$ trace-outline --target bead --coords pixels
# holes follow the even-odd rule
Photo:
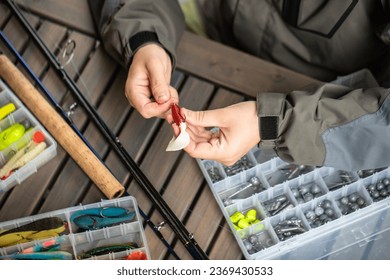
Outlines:
[[[385,186],[389,186],[390,184],[390,179],[388,178],[384,178],[382,181],[382,182]]]
[[[256,220],[257,213],[255,209],[252,209],[248,210],[248,211],[245,216],[245,218],[248,222],[252,222]]]
[[[243,218],[239,220],[237,224],[239,228],[240,227],[242,229],[244,229],[250,226],[250,222],[247,219]]]
[[[236,211],[238,212],[235,212],[232,216],[231,214],[230,219],[234,224],[236,223],[240,220],[246,217],[242,214],[243,213]]]

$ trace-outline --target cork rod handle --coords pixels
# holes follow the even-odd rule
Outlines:
[[[5,55],[0,55],[0,77],[10,86],[13,91],[19,98],[36,117],[41,123],[53,136],[56,140],[96,185],[104,194],[109,199],[120,197],[124,192],[124,188],[104,165],[72,129],[61,117],[19,70]]]

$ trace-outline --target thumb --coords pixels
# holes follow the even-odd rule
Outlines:
[[[152,94],[157,103],[163,103],[167,102],[170,98],[169,84],[166,79],[164,75],[164,70],[156,65],[152,65],[149,70],[150,72],[150,76],[151,88]]]
[[[182,112],[184,115],[187,123],[197,126],[209,127],[216,126],[221,126],[220,113],[218,109],[214,110],[200,111],[193,111],[183,108],[182,107]]]

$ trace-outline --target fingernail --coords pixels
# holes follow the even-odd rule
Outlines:
[[[163,94],[159,95],[157,99],[158,101],[162,101],[167,102],[167,98],[166,94]]]

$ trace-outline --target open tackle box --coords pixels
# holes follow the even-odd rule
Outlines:
[[[12,137],[12,132],[19,136],[23,132],[23,136],[14,141],[9,140],[11,144],[6,147],[1,142],[0,159],[0,173],[11,165],[12,161],[16,160],[15,155],[18,151],[22,150],[30,144],[32,144],[32,138],[38,130],[43,133],[44,139],[41,139],[47,146],[33,158],[23,162],[23,159],[19,161],[19,167],[15,168],[11,173],[3,171],[8,175],[1,174],[0,178],[0,194],[9,190],[16,185],[19,184],[38,170],[43,165],[56,156],[57,152],[57,143],[25,106],[15,95],[0,78],[0,142],[4,140],[6,133],[7,141]],[[12,110],[4,109],[8,106],[12,106]],[[22,132],[20,130],[21,126],[17,124],[23,124]],[[14,128],[13,132],[9,131]],[[31,147],[29,151],[33,151]]]
[[[63,256],[70,256],[71,259],[108,260],[132,259],[127,257],[136,254],[138,257],[141,253],[144,259],[150,259],[150,254],[148,249],[144,230],[135,197],[127,196],[119,198],[86,205],[81,205],[9,221],[0,223],[0,259],[11,259],[16,258],[14,254],[19,254],[29,248],[33,248],[51,241],[58,244],[57,252]],[[54,218],[59,219],[64,226],[59,232],[57,236],[52,236],[48,238],[38,239],[27,242],[20,243],[4,246],[5,241],[2,237],[2,232],[8,230],[18,228],[24,225],[43,220],[49,218]],[[78,218],[85,215],[91,215],[91,218],[98,220],[101,226],[91,224],[86,228],[83,226],[88,224]],[[118,213],[127,215],[124,219],[119,219],[112,216],[113,211],[119,211]],[[110,218],[118,219],[111,222]],[[104,221],[105,217],[109,219]]]
[[[390,259],[390,254],[387,245],[390,241],[390,168],[349,172],[326,167],[318,168],[287,163],[276,157],[266,158],[256,146],[235,164],[228,167],[214,161],[197,159],[197,161],[221,209],[226,220],[246,259]]]

